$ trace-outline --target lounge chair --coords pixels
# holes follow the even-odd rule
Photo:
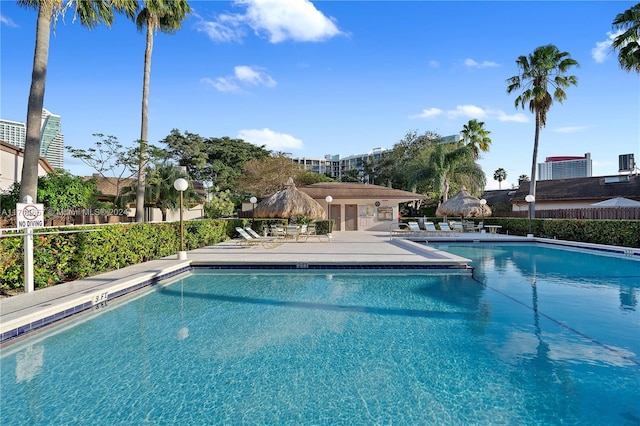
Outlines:
[[[324,242],[329,242],[329,239],[327,235],[323,235],[328,239],[323,240],[321,235],[317,234],[316,225],[314,224],[309,224],[307,225],[301,225],[296,241],[303,242],[307,241],[309,237],[317,237],[319,241]]]
[[[452,221],[450,222],[452,230],[456,232],[462,232],[464,231],[463,224],[464,223],[456,221]]]
[[[418,222],[413,221],[409,222],[406,223],[409,227],[411,234],[415,236],[422,236],[426,235],[426,231],[425,233],[422,229],[420,229]]]
[[[273,248],[281,244],[281,241],[276,238],[268,237],[262,237],[258,236],[257,238],[252,236],[244,229],[240,227],[236,227],[235,229],[241,237],[236,243],[236,245],[243,248],[250,247],[254,247],[260,244],[265,248]]]
[[[398,236],[409,236],[411,233],[411,231],[406,223],[399,223],[398,222],[397,227],[392,227],[390,230],[390,235],[391,237]],[[393,223],[392,226],[394,225]]]
[[[284,238],[286,235],[286,229],[284,226],[280,225],[270,225],[270,235],[273,237]]]
[[[438,225],[441,231],[445,233],[455,232],[454,231],[450,226],[449,223],[445,222],[439,222]]]
[[[244,228],[249,235],[255,239],[260,240],[272,240],[276,238],[274,237],[267,237],[259,235],[258,233],[249,226],[248,226]]]
[[[424,223],[426,233],[427,232],[428,233],[437,235],[440,234],[440,230],[438,230],[433,222],[428,221]]]

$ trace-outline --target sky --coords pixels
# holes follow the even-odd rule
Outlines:
[[[514,106],[517,93],[507,95],[507,79],[518,74],[517,57],[530,54],[537,47],[552,43],[581,64],[570,72],[578,77],[578,85],[566,88],[567,100],[552,105],[540,136],[538,163],[547,157],[592,155],[594,176],[618,175],[618,155],[633,153],[640,164],[640,75],[623,71],[609,45],[616,34],[611,24],[615,16],[637,3],[630,1],[350,1],[267,0],[191,1],[192,12],[175,35],[158,32],[154,40],[149,93],[149,142],[156,145],[174,129],[204,136],[237,138],[297,157],[322,158],[327,154],[345,156],[391,148],[409,132],[435,132],[443,136],[458,134],[471,118],[484,122],[493,143],[478,161],[487,176],[487,189],[511,188],[522,174],[530,177],[535,126],[531,111]],[[122,145],[133,145],[140,135],[145,35],[123,16],[117,16],[111,28],[100,26],[90,30],[80,25],[70,12],[57,21],[51,36],[44,107],[61,117],[66,146],[84,149],[94,146],[96,133],[115,136]],[[36,11],[2,0],[0,6],[0,118],[25,122],[35,43]],[[90,175],[93,170],[65,153],[65,169],[76,175]],[[492,176],[499,167],[508,173],[501,185]]]

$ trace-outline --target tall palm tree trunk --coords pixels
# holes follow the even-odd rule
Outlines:
[[[144,210],[145,180],[147,163],[148,125],[148,103],[150,80],[151,57],[153,48],[153,29],[151,25],[147,25],[143,83],[142,110],[141,129],[138,178],[136,194],[136,222],[144,222]]]
[[[50,1],[43,1],[39,3],[36,33],[36,39],[31,83],[28,104],[25,144],[20,193],[21,203],[27,195],[31,196],[35,203],[37,199],[38,167],[39,163],[41,142],[40,138],[41,120],[44,101],[45,88],[51,26],[54,4]]]
[[[540,112],[536,111],[536,121],[534,141],[534,145],[532,159],[532,167],[531,174],[530,189],[529,193],[534,197],[533,201],[529,204],[529,220],[535,219],[535,207],[536,199],[535,201],[536,191],[536,181],[537,157],[539,138],[541,126],[541,121]]]

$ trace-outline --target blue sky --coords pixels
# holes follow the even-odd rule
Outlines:
[[[498,188],[492,172],[503,167],[508,175],[501,188],[509,188],[521,174],[530,175],[534,130],[533,114],[514,106],[516,95],[506,94],[506,79],[518,73],[515,60],[550,42],[568,53],[582,65],[571,72],[579,77],[579,86],[567,89],[568,100],[552,107],[540,138],[538,162],[550,156],[591,154],[595,176],[617,174],[619,154],[633,153],[640,163],[640,76],[622,71],[610,47],[613,18],[636,3],[627,1],[510,2],[506,1],[357,1],[241,0],[237,1],[190,1],[193,11],[176,35],[157,34],[154,41],[149,106],[149,141],[155,144],[175,128],[209,137],[235,137],[295,156],[322,157],[327,154],[353,155],[368,152],[377,147],[390,148],[410,131],[434,131],[444,136],[458,133],[470,119],[483,120],[492,140],[491,149],[478,160],[487,176],[488,188]],[[88,149],[96,140],[94,133],[113,135],[127,146],[140,137],[141,100],[145,38],[125,16],[118,16],[112,28],[100,27],[89,30],[74,22],[71,13],[58,22],[51,40],[44,108],[61,115],[66,145]],[[14,1],[0,1],[1,118],[25,122],[34,48],[36,12],[18,7]],[[66,155],[65,168],[75,174],[91,174],[90,169]]]

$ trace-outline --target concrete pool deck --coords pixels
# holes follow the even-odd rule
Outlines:
[[[274,248],[266,248],[260,245],[240,249],[235,239],[215,245],[189,251],[185,260],[180,260],[175,256],[151,261],[71,282],[0,300],[0,344],[5,343],[80,312],[99,307],[103,304],[120,296],[188,271],[193,267],[230,268],[286,268],[290,269],[341,268],[381,269],[386,268],[466,270],[472,261],[412,241],[426,241],[425,236],[401,237],[393,236],[388,232],[335,232],[329,243],[325,237],[311,237],[305,242],[288,241]],[[429,237],[429,241],[534,241],[530,238],[510,236],[501,234],[460,233],[449,237]]]

